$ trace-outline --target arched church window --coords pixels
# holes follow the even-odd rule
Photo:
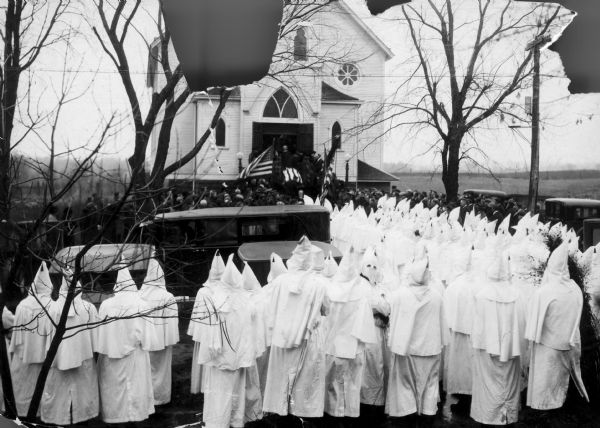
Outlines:
[[[333,124],[332,129],[332,134],[331,138],[332,142],[332,150],[337,150],[341,148],[341,136],[342,132],[340,124],[337,121]]]
[[[307,41],[304,28],[300,28],[296,30],[296,34],[294,40],[294,59],[300,61],[305,61],[307,58]]]
[[[215,145],[218,147],[224,147],[225,145],[225,139],[226,129],[224,120],[222,118],[218,120],[217,126],[215,132]]]
[[[288,93],[283,89],[279,89],[271,96],[266,105],[263,114],[264,117],[284,118],[298,118],[298,113],[296,105]]]

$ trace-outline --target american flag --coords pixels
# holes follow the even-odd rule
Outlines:
[[[274,154],[274,149],[273,145],[268,148],[255,159],[245,168],[241,172],[239,176],[240,179],[244,179],[252,177],[268,176],[272,175],[273,162]]]

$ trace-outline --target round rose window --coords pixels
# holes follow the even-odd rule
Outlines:
[[[338,79],[343,85],[347,86],[352,85],[357,82],[359,77],[359,73],[358,69],[355,65],[351,64],[343,64],[338,71]]]

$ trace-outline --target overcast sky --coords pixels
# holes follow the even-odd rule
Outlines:
[[[541,112],[544,125],[541,134],[541,169],[586,168],[599,168],[600,162],[600,94],[570,95],[567,89],[568,83],[558,54],[545,50],[542,58],[543,66],[542,73],[554,77],[544,79],[541,92]],[[93,137],[105,119],[114,111],[120,113],[121,123],[118,130],[104,150],[107,156],[127,157],[133,151],[131,121],[128,117],[128,103],[119,77],[93,37],[89,36],[87,40],[77,40],[65,69],[80,69],[73,92],[84,94],[65,108],[60,125],[60,140],[63,145],[77,146]],[[387,64],[386,91],[390,95],[406,75],[407,40],[402,37],[406,28],[394,19],[399,16],[399,7],[392,8],[379,17],[371,16],[362,0],[346,0],[353,8],[396,54]],[[528,164],[530,129],[524,128],[517,133],[504,124],[489,131],[478,134],[478,139],[488,155],[492,169],[526,169]],[[423,154],[434,135],[424,132],[417,137],[409,136],[401,129],[385,140],[384,152],[386,161],[408,163],[417,168],[430,169],[434,161],[431,154]],[[47,52],[34,67],[33,91],[39,98],[38,109],[50,109],[54,102],[53,87],[58,87],[64,66],[61,58],[65,49]],[[139,38],[129,46],[130,62],[136,84],[143,94],[142,101],[146,102],[150,95],[145,86],[147,50]],[[156,1],[144,0],[146,19],[137,23],[137,31],[148,36],[152,34],[153,23],[149,17],[156,16]],[[34,156],[43,154],[39,140],[31,137],[19,149]],[[90,34],[88,23],[81,19],[81,30]],[[523,49],[527,41],[521,39],[522,46],[513,46],[514,49]],[[523,90],[520,99],[530,94],[530,90]],[[89,19],[93,21],[93,9],[89,8]],[[465,0],[475,5],[475,0]]]

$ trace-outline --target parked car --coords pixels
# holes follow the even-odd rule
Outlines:
[[[553,223],[561,222],[569,227],[574,229],[580,237],[583,233],[583,222],[587,219],[600,218],[600,200],[588,199],[566,198],[550,198],[545,201],[545,221],[549,221]]]
[[[267,242],[246,243],[240,246],[237,253],[241,260],[248,262],[260,283],[264,286],[267,282],[267,277],[270,270],[270,257],[271,253],[277,253],[286,262],[291,256],[294,249],[298,243],[297,241],[265,241]],[[334,246],[327,243],[316,241],[311,241],[312,244],[321,248],[326,257],[330,252],[338,264],[341,260],[342,256],[341,252]]]
[[[122,266],[121,262],[125,262],[139,289],[146,274],[149,258],[153,256],[154,249],[151,245],[139,244],[126,244],[103,244],[92,246],[86,253],[81,261],[82,275],[81,282],[83,289],[83,297],[87,300],[98,306],[105,300],[113,295],[113,289],[116,282],[117,272]],[[62,279],[62,270],[66,268],[74,269],[76,257],[85,246],[71,246],[58,251],[53,258],[49,271],[54,287],[54,294],[58,292]]]
[[[157,215],[147,227],[145,242],[154,245],[165,269],[167,288],[176,296],[194,296],[199,287],[206,281],[214,253],[218,248],[224,258],[237,251],[242,244],[252,242],[283,241],[295,241],[306,235],[309,239],[326,243],[330,242],[330,216],[328,210],[321,206],[297,205],[278,205],[274,206],[254,206],[211,208],[172,212]]]
[[[487,197],[491,197],[498,198],[504,200],[510,196],[505,192],[496,190],[484,189],[468,189],[463,191],[463,195],[470,195],[476,197],[480,196]]]
[[[583,222],[583,251],[592,246],[598,246],[600,243],[600,218],[595,219],[585,219]]]

